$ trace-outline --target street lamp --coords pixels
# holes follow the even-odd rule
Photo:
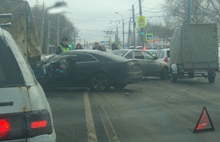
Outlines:
[[[110,21],[110,24],[112,24],[112,22],[118,23],[116,25],[115,39],[116,44],[118,47],[119,43],[118,30],[118,24],[121,22],[118,20],[114,21]]]
[[[61,12],[65,9],[63,8],[67,7],[67,4],[63,1],[55,3],[53,6],[47,8],[47,12],[50,14],[62,13]]]
[[[123,38],[123,49],[124,47],[124,21],[123,17],[120,13],[116,12],[114,12],[122,17],[122,28],[123,32],[122,30]]]

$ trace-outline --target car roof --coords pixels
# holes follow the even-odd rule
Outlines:
[[[164,48],[159,50],[166,51],[170,50],[170,48],[169,48]]]
[[[112,50],[115,51],[148,51],[146,50],[134,49],[121,49],[117,50]]]
[[[107,58],[111,60],[118,61],[123,61],[128,60],[124,58],[111,53],[112,52],[108,52],[97,50],[70,50],[70,51],[59,54],[58,56],[61,55],[61,56],[64,55],[73,55],[75,52],[75,54],[80,53],[85,53],[90,54],[96,57],[97,59],[97,57],[100,58],[104,58],[108,59]]]

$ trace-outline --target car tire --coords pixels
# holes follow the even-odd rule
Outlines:
[[[208,79],[209,83],[214,83],[215,81],[215,74],[213,73],[208,73]]]
[[[168,69],[167,68],[163,68],[163,70],[162,70],[160,78],[163,80],[166,80],[168,78],[169,74],[168,73]]]
[[[189,72],[188,75],[189,78],[194,78],[194,72]]]
[[[96,74],[92,76],[91,81],[91,87],[90,85],[91,90],[100,92],[108,90],[110,88],[110,84],[109,79],[107,75],[103,73],[96,73]]]
[[[120,83],[115,83],[114,85],[113,83],[113,87],[116,89],[122,89],[128,85],[126,84],[122,84],[124,83],[118,84]]]
[[[171,74],[171,81],[172,83],[176,83],[177,81],[177,74]]]

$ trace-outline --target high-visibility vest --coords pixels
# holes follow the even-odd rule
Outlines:
[[[68,46],[68,48],[66,48],[60,45],[60,47],[63,53],[64,52],[68,52],[70,50]]]

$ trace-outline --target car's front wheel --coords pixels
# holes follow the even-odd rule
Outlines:
[[[103,73],[96,73],[96,74],[92,76],[91,81],[91,88],[92,90],[101,92],[109,89],[110,88],[110,84],[109,79],[107,75]]]

